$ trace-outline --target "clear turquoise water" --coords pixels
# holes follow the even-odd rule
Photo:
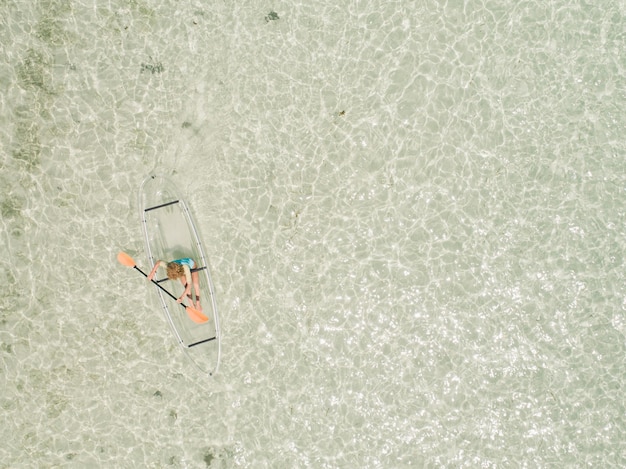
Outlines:
[[[0,365],[1,393],[0,467],[180,467],[188,468],[617,467],[626,465],[625,374],[626,292],[624,271],[626,108],[624,2],[541,1],[309,1],[305,2],[91,1],[50,0],[34,2],[0,1],[0,191],[1,229]],[[208,248],[222,321],[223,338],[221,371],[213,381],[200,377],[178,348],[145,281],[114,262],[118,249],[144,259],[135,192],[145,175],[153,171],[170,175],[184,187]]]

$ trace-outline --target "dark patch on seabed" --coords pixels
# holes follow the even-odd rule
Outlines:
[[[27,50],[25,56],[17,67],[17,73],[18,85],[26,91],[37,92],[43,92],[48,95],[54,94],[50,85],[52,78],[50,71],[50,64],[44,54],[32,48]]]
[[[213,462],[214,456],[210,451],[206,453],[205,454],[203,459],[207,467],[210,467],[212,460]]]
[[[15,125],[15,134],[16,145],[12,153],[13,158],[23,163],[27,170],[31,170],[40,164],[41,148],[41,144],[39,138],[39,127],[35,122],[27,120],[18,120]]]
[[[149,72],[152,74],[159,74],[163,72],[164,68],[161,62],[159,61],[154,61],[151,56],[150,59],[150,63],[141,63],[141,73],[145,72]]]
[[[16,108],[15,116],[13,149],[11,155],[17,162],[22,163],[27,170],[31,171],[39,165],[41,156],[41,145],[39,137],[40,130],[38,122],[41,117],[47,113],[48,102],[55,94],[51,85],[52,78],[50,71],[50,65],[44,54],[33,49],[29,49],[17,68],[17,81],[19,86],[27,92],[24,97],[24,103]]]
[[[69,34],[63,29],[59,20],[51,16],[47,16],[38,23],[35,32],[35,36],[46,43],[54,46],[58,46],[67,42],[70,38]]]
[[[51,119],[50,111],[52,102],[58,94],[53,86],[52,57],[43,41],[49,41],[53,45],[59,42],[50,35],[54,29],[49,23],[48,26],[43,25],[33,33],[33,45],[25,51],[15,65],[16,83],[23,92],[20,96],[20,103],[13,108],[12,123],[12,136],[8,158],[2,166],[2,170],[5,175],[0,182],[2,186],[0,202],[0,211],[4,221],[8,223],[7,232],[12,239],[21,238],[25,229],[25,219],[21,216],[26,203],[25,191],[32,180],[26,173],[36,174],[42,159],[43,147],[40,134],[42,121]],[[51,12],[45,14],[50,17]]]
[[[28,171],[33,171],[41,162],[42,146],[40,140],[40,119],[50,119],[51,102],[58,94],[53,85],[53,51],[69,41],[73,37],[63,28],[63,20],[72,10],[72,2],[68,0],[43,0],[39,3],[40,11],[40,20],[32,30],[32,45],[21,58],[16,67],[17,85],[25,91],[21,105],[16,110],[14,122],[14,136],[11,154],[13,160]]]
[[[204,449],[203,454],[203,460],[207,468],[211,467],[211,466],[216,464],[221,467],[220,461],[228,460],[233,458],[234,453],[233,448],[225,447],[209,447]]]
[[[71,0],[39,0],[39,20],[32,30],[32,35],[44,44],[51,46],[61,46],[72,39],[72,34],[67,31],[63,26],[63,18],[70,14],[72,10]]]
[[[3,220],[8,220],[16,218],[20,216],[24,205],[24,200],[11,193],[7,193],[6,197],[0,202],[0,214]]]
[[[280,19],[277,13],[273,11],[270,11],[265,17],[265,21],[267,22],[279,20]]]

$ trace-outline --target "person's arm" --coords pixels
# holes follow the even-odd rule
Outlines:
[[[191,272],[188,266],[183,264],[183,268],[186,280],[186,286],[185,290],[178,300],[177,299],[178,303],[181,303],[185,297],[187,295],[191,293],[191,287],[192,281]]]
[[[152,270],[146,279],[151,282],[159,266],[164,267],[162,268],[167,268],[167,264],[163,261],[162,260],[158,260],[155,264]]]

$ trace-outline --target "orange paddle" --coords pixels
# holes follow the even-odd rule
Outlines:
[[[198,310],[190,306],[186,306],[181,303],[180,304],[186,311],[190,319],[196,323],[200,324],[208,321],[210,319]],[[147,278],[147,274],[137,267],[135,262],[133,258],[127,254],[123,252],[118,252],[117,259],[119,263],[125,266],[133,268],[139,271],[143,275]],[[172,299],[177,300],[177,298],[164,288],[158,283],[153,280],[150,281],[163,291],[169,295]]]

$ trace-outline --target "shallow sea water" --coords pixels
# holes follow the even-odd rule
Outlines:
[[[0,1],[0,201],[1,219],[0,374],[1,386],[0,467],[294,468],[513,467],[618,467],[626,465],[626,348],[625,225],[626,75],[624,2],[539,1],[330,1],[268,2],[132,1]],[[187,192],[211,261],[223,332],[221,372],[212,380],[199,376],[173,340],[154,293],[141,277],[115,263],[118,249],[145,263],[136,200],[136,188],[150,171],[172,176]]]

